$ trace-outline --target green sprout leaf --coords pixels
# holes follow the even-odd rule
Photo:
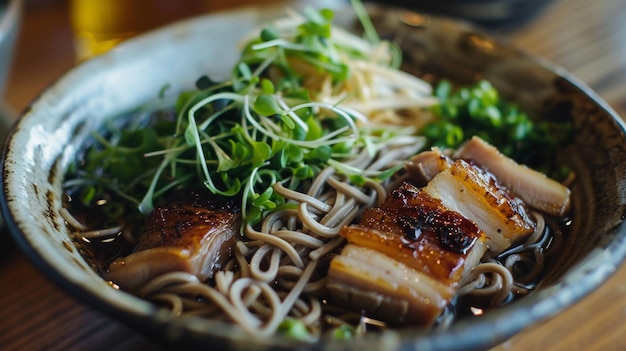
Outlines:
[[[281,114],[283,112],[279,105],[274,97],[270,95],[265,94],[259,96],[254,103],[254,108],[255,112],[263,116],[269,116],[277,114]]]
[[[270,145],[264,142],[254,142],[252,146],[253,150],[252,163],[253,167],[258,167],[262,165],[271,158],[272,154],[272,150]]]

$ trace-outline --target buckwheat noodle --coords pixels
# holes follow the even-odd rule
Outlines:
[[[355,221],[363,210],[374,205],[387,196],[385,186],[369,180],[361,187],[350,184],[344,176],[338,174],[330,167],[321,172],[305,193],[296,192],[278,184],[274,185],[274,190],[297,206],[272,212],[265,218],[258,230],[247,225],[245,229],[245,236],[236,246],[233,259],[225,266],[233,271],[222,271],[217,273],[212,284],[201,282],[192,275],[178,272],[161,275],[145,285],[138,294],[148,299],[168,307],[173,315],[185,314],[225,320],[238,324],[249,333],[260,336],[268,336],[274,334],[280,322],[287,316],[300,320],[316,334],[320,334],[323,307],[318,296],[323,294],[325,287],[325,278],[315,270],[344,242],[339,235],[340,228]],[[379,164],[388,167],[384,162]]]

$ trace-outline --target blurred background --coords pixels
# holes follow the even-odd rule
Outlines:
[[[319,3],[335,6],[347,3],[350,0],[194,0],[0,0],[0,8],[12,2],[23,2],[21,25],[15,48],[10,73],[7,78],[9,87],[3,97],[12,110],[20,111],[45,87],[80,60],[105,51],[124,39],[166,23],[195,15],[219,11],[235,7],[260,4]],[[624,43],[626,39],[626,3],[622,0],[602,0],[596,1],[568,0],[389,0],[384,3],[411,7],[418,10],[454,16],[473,21],[503,35],[526,51],[544,57],[573,72],[593,88],[607,92],[606,98],[609,102],[616,101],[614,87],[624,88]],[[604,61],[610,74],[599,77],[588,60],[592,58]],[[0,60],[0,71],[3,63],[8,63],[8,59],[3,56]],[[0,79],[0,98],[2,93]]]
[[[159,0],[0,0],[0,9],[14,2],[22,2],[21,26],[12,64],[7,84],[11,87],[5,94],[6,103],[13,112],[22,110],[34,96],[61,74],[78,62],[108,50],[122,41],[137,34],[171,22],[192,16],[224,10],[230,8],[251,5],[288,4],[293,3],[338,6],[349,3],[349,0],[185,0],[179,1]],[[495,30],[503,30],[516,27],[531,19],[552,1],[544,0],[401,0],[381,1],[396,6],[407,6],[423,11],[454,16],[474,21]],[[0,60],[8,69],[10,46],[6,44],[5,55]]]
[[[322,4],[334,6],[349,3],[349,0],[186,0],[179,1],[161,0],[0,0],[0,4],[23,1],[21,24],[7,81],[9,87],[4,95],[9,108],[20,111],[46,86],[79,61],[109,49],[124,39],[158,26],[191,16],[219,11],[239,6],[300,3]],[[610,102],[616,100],[611,91],[614,84],[623,89],[626,76],[623,64],[625,55],[622,43],[626,42],[626,3],[622,0],[602,0],[598,1],[568,0],[390,0],[382,2],[399,6],[406,6],[422,11],[453,16],[475,22],[505,37],[530,53],[542,56],[571,71],[594,88],[607,91],[605,98]],[[596,77],[587,61],[591,56],[597,59],[605,59],[610,66],[611,76]],[[9,61],[3,57],[0,62]],[[0,80],[0,98],[2,93]]]

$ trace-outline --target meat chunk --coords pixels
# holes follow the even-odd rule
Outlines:
[[[157,208],[147,217],[144,230],[134,253],[126,257],[115,260],[109,267],[106,277],[125,290],[134,291],[150,280],[167,272],[180,271],[193,274],[202,280],[209,279],[226,262],[230,255],[235,242],[235,235],[240,227],[239,209],[229,202],[207,201],[198,198],[187,200],[177,201],[167,206]]]
[[[473,137],[458,150],[455,156],[461,158],[471,160],[482,166],[495,175],[501,183],[524,201],[528,206],[545,212],[553,216],[562,217],[570,211],[571,205],[569,189],[556,181],[547,177],[541,173],[518,163],[502,154],[494,147],[478,137]]]
[[[425,186],[435,175],[450,167],[453,161],[451,158],[442,153],[440,149],[436,147],[428,151],[424,151],[412,157],[406,165],[405,167],[407,170],[412,184],[419,187]]]
[[[365,311],[367,315],[383,320],[392,325],[411,324],[425,326],[429,325],[439,316],[454,294],[453,289],[423,273],[407,266],[400,262],[372,249],[350,244],[343,248],[341,255],[335,257],[331,262],[327,287],[335,302],[358,311]]]
[[[535,224],[529,217],[521,200],[513,196],[488,172],[463,160],[445,161],[425,187],[419,188],[407,183],[391,192],[379,207],[366,209],[358,225],[343,227],[340,234],[347,239],[348,245],[330,263],[328,288],[334,301],[342,305],[364,312],[369,316],[393,324],[431,325],[454,296],[463,277],[475,267],[488,249],[498,252],[507,248],[514,242],[520,240],[533,231]]]
[[[444,207],[456,212],[473,221],[486,233],[489,249],[494,252],[500,252],[534,231],[535,224],[530,218],[522,201],[508,192],[506,188],[502,187],[493,175],[474,165],[462,160],[456,160],[453,165],[433,178],[423,190],[434,198],[439,199]]]
[[[342,305],[365,311],[367,315],[394,324],[430,325],[439,316],[454,294],[464,274],[476,265],[486,250],[486,237],[483,231],[470,220],[442,206],[441,201],[435,199],[420,189],[406,183],[390,194],[380,206],[365,211],[358,225],[343,227],[340,233],[349,243],[342,253],[331,261],[329,273],[329,289],[335,301]]]
[[[406,183],[389,194],[379,208],[371,208],[365,211],[359,225],[343,228],[341,233],[349,242],[375,249],[446,284],[456,287],[466,266],[471,268],[476,265],[485,251],[486,237],[484,232],[473,222],[455,212],[445,208],[439,200],[433,198],[422,190]]]

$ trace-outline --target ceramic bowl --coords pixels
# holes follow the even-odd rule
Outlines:
[[[221,350],[289,349],[382,350],[438,350],[486,348],[498,344],[532,324],[560,313],[603,283],[622,261],[626,253],[626,229],[622,221],[626,206],[626,136],[623,122],[596,94],[565,71],[532,57],[464,23],[380,6],[371,6],[372,18],[382,36],[397,39],[404,52],[406,70],[431,80],[442,76],[465,84],[486,77],[508,98],[517,102],[530,113],[539,116],[556,113],[571,116],[575,127],[575,143],[564,153],[578,177],[572,187],[575,212],[573,229],[553,267],[534,293],[507,306],[476,318],[462,320],[444,332],[426,333],[411,329],[387,332],[347,343],[327,340],[311,345],[283,339],[253,340],[232,325],[192,318],[173,319],[149,302],[110,287],[90,266],[90,259],[75,241],[68,226],[59,214],[63,195],[61,186],[66,168],[83,143],[106,117],[132,109],[157,96],[167,83],[173,93],[191,87],[199,76],[208,74],[217,78],[229,71],[237,56],[236,41],[261,22],[275,16],[274,10],[246,9],[187,20],[129,41],[109,53],[81,64],[68,72],[37,99],[18,121],[5,147],[2,166],[3,186],[1,205],[8,227],[23,250],[47,276],[71,294],[97,309],[109,314],[152,338],[168,345]],[[337,16],[349,27],[354,20],[350,10]]]

